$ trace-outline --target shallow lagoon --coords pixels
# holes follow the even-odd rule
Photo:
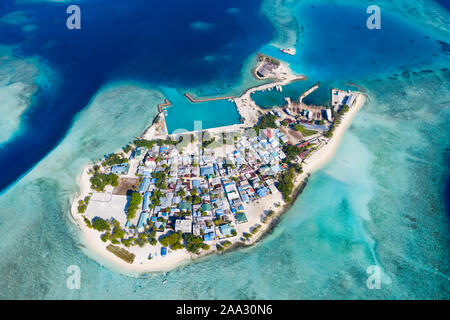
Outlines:
[[[191,299],[290,298],[449,298],[448,276],[450,272],[448,224],[443,201],[443,190],[448,172],[447,158],[443,156],[448,145],[449,125],[450,73],[440,68],[446,57],[441,56],[426,67],[434,73],[423,73],[409,65],[410,78],[389,79],[391,73],[377,74],[367,77],[361,72],[358,83],[366,88],[372,98],[356,118],[333,160],[313,176],[302,195],[270,236],[252,248],[202,260],[165,274],[152,275],[146,278],[134,279],[110,271],[85,256],[78,246],[77,236],[68,216],[70,202],[77,189],[76,180],[84,163],[117,149],[143,131],[156,111],[150,106],[162,101],[164,95],[148,88],[119,86],[105,89],[83,106],[84,110],[77,116],[63,141],[28,174],[0,196],[0,253],[3,258],[0,264],[1,298],[110,298],[165,299],[187,298]],[[381,290],[368,290],[365,284],[367,265],[379,263],[392,282],[384,281]],[[79,265],[82,271],[81,290],[66,289],[67,267],[73,264]],[[314,73],[316,62],[318,70],[323,70],[319,61],[311,60],[307,68],[294,56],[291,64],[299,73]],[[336,75],[345,74],[347,65],[341,65],[342,69],[332,66],[330,72]],[[416,16],[412,20],[418,23],[431,17],[424,6],[425,16]],[[317,33],[320,28],[319,22],[304,29]],[[271,47],[267,46],[259,50],[269,54]],[[319,46],[305,43],[311,51]],[[395,1],[402,9],[407,2]],[[446,27],[437,25],[438,31]],[[402,67],[394,62],[395,69]],[[384,64],[390,64],[386,56]]]
[[[162,91],[165,97],[171,101],[172,106],[168,107],[167,110],[166,122],[169,133],[173,133],[176,130],[194,131],[194,123],[201,121],[201,126],[195,128],[195,130],[199,130],[236,124],[240,123],[239,119],[240,116],[234,103],[227,100],[209,101],[208,102],[194,103],[190,102],[184,95],[184,93],[179,90],[171,88],[164,88]]]

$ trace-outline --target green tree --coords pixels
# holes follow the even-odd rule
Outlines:
[[[99,217],[96,217],[92,219],[92,227],[96,230],[101,232],[106,231],[110,231],[111,229],[109,223],[105,220]]]

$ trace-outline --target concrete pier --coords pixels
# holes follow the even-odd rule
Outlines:
[[[188,93],[185,93],[184,95],[190,102],[194,103],[198,103],[212,101],[224,100],[233,99],[236,97],[234,96],[216,97],[209,98],[205,98],[197,99]]]

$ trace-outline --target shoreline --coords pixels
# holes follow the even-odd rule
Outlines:
[[[294,182],[294,188],[291,202],[282,204],[278,207],[272,209],[274,213],[266,223],[261,223],[261,228],[246,242],[239,241],[234,243],[220,252],[216,251],[215,246],[211,246],[210,250],[202,252],[197,255],[188,253],[186,249],[177,250],[153,263],[142,264],[144,262],[129,264],[106,249],[107,243],[100,239],[98,231],[88,228],[85,224],[82,215],[77,212],[77,203],[90,191],[90,185],[88,172],[92,165],[91,163],[85,166],[78,180],[79,192],[74,198],[71,208],[71,215],[77,227],[80,243],[80,249],[87,255],[101,265],[123,274],[130,276],[138,277],[148,273],[156,273],[167,272],[197,260],[216,254],[222,254],[242,248],[247,248],[262,241],[265,237],[269,236],[280,222],[283,215],[291,208],[307,186],[308,178],[330,160],[335,153],[347,129],[358,112],[365,102],[367,97],[362,93],[358,93],[358,98],[354,106],[342,117],[341,122],[336,128],[333,136],[320,148],[316,150],[302,162],[303,172],[297,176]],[[257,215],[261,213],[259,207],[267,208],[269,199],[264,198],[248,209]]]
[[[115,254],[107,249],[110,241],[100,239],[100,232],[92,228],[91,221],[97,217],[108,220],[113,217],[121,225],[127,221],[125,216],[121,212],[128,201],[128,196],[109,185],[101,192],[92,192],[89,172],[96,163],[86,163],[78,179],[79,190],[73,199],[70,209],[70,214],[77,229],[80,247],[83,252],[101,265],[123,274],[137,277],[147,273],[167,272],[190,262],[204,258],[213,254],[221,254],[254,245],[272,233],[281,220],[282,215],[290,210],[307,185],[308,178],[330,160],[335,153],[346,130],[366,100],[367,94],[355,90],[355,99],[347,112],[341,115],[339,124],[335,125],[333,120],[334,131],[330,138],[319,136],[312,151],[304,157],[297,156],[303,172],[296,174],[292,182],[294,187],[288,203],[284,200],[281,192],[276,189],[265,195],[243,204],[246,220],[234,224],[235,234],[231,237],[214,238],[207,242],[210,248],[202,249],[198,254],[188,252],[186,248],[175,250],[167,248],[167,255],[161,256],[162,244],[158,241],[153,245],[146,242],[141,246],[135,244],[131,247],[118,243],[119,247],[127,251]],[[235,132],[254,127],[259,121],[261,115],[266,114],[266,110],[261,109],[251,98],[251,94],[256,91],[263,91],[286,85],[294,81],[306,80],[306,76],[294,74],[285,62],[280,62],[274,81],[247,88],[239,97],[232,98],[241,117],[241,123],[219,128],[202,129],[202,132],[207,131],[214,135],[226,132]],[[136,138],[149,140],[158,139],[174,138],[180,134],[168,135],[163,108],[172,105],[168,99],[164,99],[163,103],[158,104],[158,113],[147,128]],[[130,161],[129,170],[118,178],[126,185],[131,181],[137,181],[136,169],[140,164],[139,158]],[[185,92],[186,99],[191,98],[198,102],[229,98],[227,97],[195,99]],[[319,82],[303,93],[301,98],[318,88]],[[132,237],[138,232],[130,227],[126,233]],[[80,214],[78,208],[80,200],[85,209]],[[89,204],[83,204],[86,196],[90,196]],[[90,213],[85,208],[94,206]],[[288,143],[294,146],[297,142],[292,141]],[[183,135],[196,132],[183,132]],[[303,142],[309,140],[302,136]],[[338,90],[343,94],[347,93],[342,90]]]

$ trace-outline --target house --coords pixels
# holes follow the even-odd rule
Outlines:
[[[214,168],[211,166],[207,167],[204,167],[200,168],[200,174],[203,176],[208,177],[214,175]]]
[[[142,210],[144,211],[148,211],[149,209],[149,207],[151,203],[150,199],[151,195],[151,192],[145,192],[143,202]]]
[[[240,212],[235,215],[235,216],[237,223],[246,223],[248,220],[245,214],[246,213]]]
[[[211,233],[204,234],[203,236],[203,240],[206,241],[210,241],[214,240],[214,233],[211,232]]]
[[[350,95],[346,97],[343,101],[343,105],[344,104],[348,106],[351,107],[354,102],[355,98],[355,96],[351,94]]]
[[[211,211],[211,204],[209,203],[203,203],[201,207],[201,211],[204,212],[210,213]]]
[[[140,194],[141,193],[146,192],[148,189],[150,185],[151,180],[150,179],[146,177],[140,185],[138,190]]]
[[[180,231],[182,233],[192,233],[192,221],[188,219],[177,219],[175,222],[175,231],[178,232]]]
[[[225,225],[220,225],[219,228],[220,232],[225,236],[231,235],[231,230],[232,230],[230,225],[228,224],[223,224]]]
[[[144,229],[145,225],[149,224],[148,223],[149,218],[149,214],[146,212],[142,212],[140,215],[137,226],[137,229],[140,230]]]
[[[265,197],[266,196],[268,191],[267,187],[262,187],[257,190],[257,195],[262,198],[263,197]]]
[[[124,164],[120,165],[115,165],[111,167],[111,172],[112,174],[123,175],[127,174],[129,169],[129,165],[127,164]]]
[[[184,200],[182,201],[178,204],[178,208],[183,212],[190,210],[191,208],[190,204],[189,204],[185,201]]]

